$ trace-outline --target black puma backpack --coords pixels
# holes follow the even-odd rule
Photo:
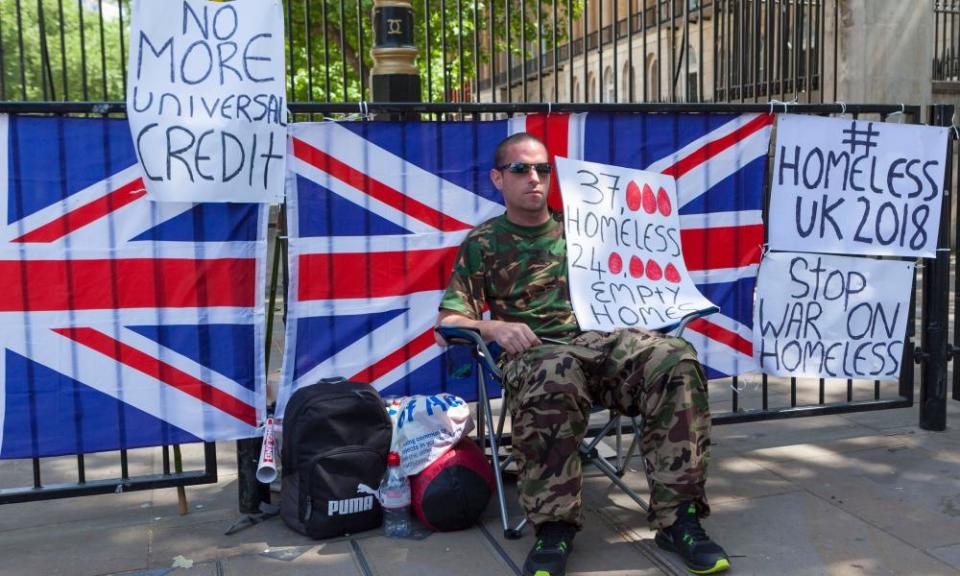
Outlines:
[[[382,522],[382,509],[375,494],[386,471],[386,459],[391,442],[392,426],[378,392],[370,385],[342,380],[327,380],[299,389],[291,396],[284,413],[281,452],[282,473],[281,516],[284,522],[297,532],[319,539],[354,533],[378,527]]]

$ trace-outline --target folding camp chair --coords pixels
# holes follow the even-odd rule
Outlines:
[[[505,539],[519,539],[527,522],[526,517],[515,526],[511,527],[507,511],[502,476],[505,469],[512,462],[512,455],[501,458],[499,450],[501,442],[507,409],[506,403],[502,406],[496,432],[492,424],[493,413],[487,385],[489,379],[502,387],[502,373],[497,365],[496,358],[477,330],[451,326],[438,326],[437,331],[448,344],[468,346],[477,362],[477,381],[478,401],[477,434],[482,443],[485,434],[490,447],[499,514]],[[637,453],[642,433],[641,421],[638,417],[626,416],[615,410],[596,406],[593,413],[608,410],[609,416],[605,424],[597,430],[590,430],[578,449],[584,464],[592,464],[644,510],[649,510],[646,500],[622,480],[633,456]],[[717,312],[719,308],[715,306],[685,315],[671,332],[675,336],[681,336],[688,323],[693,320]],[[611,433],[616,435],[615,452],[612,462],[600,454],[597,447],[602,440]],[[622,452],[622,439],[625,417],[628,421],[634,438],[626,452]]]

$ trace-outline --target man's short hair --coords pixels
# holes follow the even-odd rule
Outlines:
[[[494,166],[498,167],[504,164],[506,151],[511,145],[525,141],[533,141],[538,143],[546,149],[545,143],[537,137],[527,132],[520,132],[509,136],[501,141],[495,149],[494,158]]]

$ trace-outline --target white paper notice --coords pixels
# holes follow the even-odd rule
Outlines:
[[[912,262],[785,252],[764,255],[758,278],[758,295],[754,311],[754,353],[765,373],[784,376],[862,378],[884,380],[897,379],[900,374],[914,266]]]
[[[942,206],[948,128],[783,114],[777,118],[776,148],[768,226],[770,247],[775,250],[869,255],[934,256]]]
[[[131,9],[128,74],[127,111],[132,135],[150,198],[157,201],[198,202],[275,202],[282,198],[285,171],[286,137],[286,116],[283,12],[280,0],[235,0],[231,2],[212,2],[205,0],[134,0]]]
[[[698,291],[687,271],[682,254],[675,179],[661,174],[557,157],[558,180],[563,200],[571,299],[581,329],[607,331],[627,327],[659,329],[674,327],[686,314],[710,308],[714,305]]]

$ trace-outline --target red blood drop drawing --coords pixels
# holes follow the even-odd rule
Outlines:
[[[659,188],[657,195],[657,203],[659,211],[665,217],[670,215],[672,210],[671,202],[667,193],[664,188]]]
[[[635,181],[631,181],[627,187],[626,196],[626,201],[628,208],[632,211],[637,211],[641,205],[641,198],[642,196],[640,188]]]
[[[675,283],[680,283],[681,279],[680,275],[677,269],[673,263],[669,263],[666,267],[664,273],[665,277],[668,282]]]
[[[650,280],[657,281],[661,279],[663,275],[661,267],[652,259],[647,262],[645,271],[647,276]]]
[[[632,256],[629,263],[629,269],[630,275],[634,278],[642,278],[644,270],[643,262],[640,258],[636,256]]]
[[[645,212],[652,215],[656,210],[656,199],[652,190],[648,184],[645,183],[642,194],[642,205]]]
[[[608,261],[608,265],[609,271],[613,274],[619,274],[622,270],[623,263],[621,258],[618,253],[614,252],[609,255]]]

